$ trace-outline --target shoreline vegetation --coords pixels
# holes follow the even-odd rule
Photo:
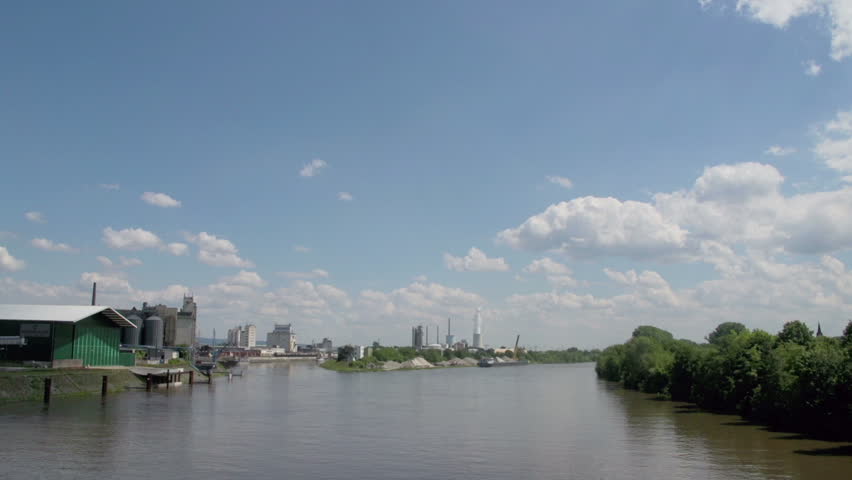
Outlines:
[[[351,360],[353,353],[352,347],[342,347],[338,349],[337,359],[328,359],[320,365],[325,369],[341,372],[372,372],[427,369],[436,368],[458,368],[476,366],[480,358],[496,357],[510,361],[515,359],[512,350],[497,352],[493,349],[483,350],[478,352],[458,351],[450,349],[440,350],[417,350],[411,347],[390,347],[373,345],[371,355],[359,360]],[[564,350],[532,351],[520,351],[519,358],[534,363],[551,364],[562,363],[580,363],[595,362],[600,354],[600,350],[580,350],[575,347]]]
[[[852,440],[852,320],[841,337],[816,336],[802,321],[787,322],[776,336],[758,329],[750,330],[740,323],[730,322],[722,323],[706,337],[707,343],[698,344],[687,340],[677,340],[667,331],[651,326],[639,326],[624,344],[610,346],[601,352],[596,365],[597,375],[602,379],[621,383],[625,388],[637,390],[671,400],[689,402],[709,411],[738,414],[749,421],[765,425],[771,428],[797,432],[834,440]]]

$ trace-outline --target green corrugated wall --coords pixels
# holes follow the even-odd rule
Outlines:
[[[76,328],[76,333],[74,343],[74,357],[83,360],[83,366],[100,366],[119,365],[119,353],[120,329],[115,327],[85,326],[78,324]]]
[[[129,366],[131,367],[135,365],[136,356],[134,352],[120,352],[119,357],[119,365],[124,366]]]

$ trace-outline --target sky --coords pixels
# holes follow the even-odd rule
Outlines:
[[[724,320],[774,332],[794,318],[838,336],[852,314],[852,0],[469,1],[375,2],[6,2],[0,13],[0,303],[87,304],[96,280],[99,304],[125,309],[146,302],[180,306],[184,294],[196,295],[201,335],[224,337],[227,328],[254,322],[262,340],[275,323],[293,323],[300,344],[329,337],[336,342],[406,344],[416,323],[445,332],[450,317],[456,338],[471,338],[473,313],[482,306],[484,343],[509,346],[517,333],[528,348],[599,347],[622,342],[637,325],[652,324],[698,342]]]

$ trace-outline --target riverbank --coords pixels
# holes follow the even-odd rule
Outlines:
[[[103,369],[30,369],[26,370],[6,371],[0,372],[0,404],[29,401],[41,401],[44,394],[44,378],[52,378],[52,398],[97,394],[101,393],[102,379],[104,375],[108,376],[108,393],[116,393],[136,388],[144,388],[145,384],[128,370],[124,369],[107,370]]]
[[[448,368],[459,368],[477,366],[477,360],[470,358],[460,359],[456,358],[451,360],[443,361],[433,364],[427,361],[422,357],[416,357],[405,362],[385,361],[379,361],[372,359],[367,359],[351,362],[342,361],[337,361],[333,359],[328,359],[320,365],[323,368],[339,372],[378,372],[433,369]]]

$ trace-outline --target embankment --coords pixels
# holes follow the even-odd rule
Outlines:
[[[39,401],[43,399],[45,378],[52,378],[52,398],[58,397],[93,394],[100,394],[102,385],[102,379],[104,375],[108,376],[108,387],[109,393],[116,393],[132,388],[144,388],[145,384],[130,372],[126,370],[70,369],[35,369],[31,370],[11,371],[0,372],[0,404],[23,401]]]

